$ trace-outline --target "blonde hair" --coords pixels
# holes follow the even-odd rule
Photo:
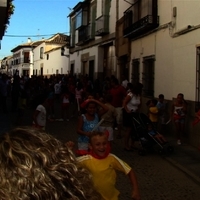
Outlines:
[[[79,166],[73,153],[61,142],[50,135],[27,127],[20,128],[17,128],[3,135],[0,140],[0,199],[5,200],[26,200],[30,199],[37,200],[42,200],[46,199],[51,200],[62,200],[66,199],[77,200],[96,200],[100,199],[99,195],[94,191],[91,176],[87,170]]]
[[[106,131],[93,131],[89,137],[89,143],[91,143],[92,138],[96,136],[105,136],[103,135],[107,136],[105,132]]]

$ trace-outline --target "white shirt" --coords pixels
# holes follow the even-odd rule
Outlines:
[[[60,94],[61,90],[60,92],[61,88],[61,85],[58,83],[57,82],[54,86],[55,94]]]
[[[141,102],[140,101],[140,96],[138,95],[134,95],[134,94],[130,92],[126,95],[129,95],[131,98],[129,102],[127,103],[127,107],[129,111],[136,112],[134,111],[138,110],[138,106],[139,106]]]
[[[127,88],[128,80],[123,80],[122,82],[122,86],[126,89]]]
[[[38,112],[39,110],[39,114],[37,115],[37,119],[36,119],[39,126],[45,126],[46,124],[46,110],[44,106],[42,105],[38,105],[36,109]]]

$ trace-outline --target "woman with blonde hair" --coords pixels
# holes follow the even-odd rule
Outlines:
[[[27,200],[31,199],[38,200],[42,200],[46,199],[51,200],[65,200],[69,199],[78,200],[100,200],[99,196],[93,188],[93,185],[91,177],[88,171],[78,165],[73,153],[69,150],[67,146],[50,135],[35,129],[27,128],[18,128],[14,129],[9,132],[4,134],[0,139],[0,199],[7,200]]]

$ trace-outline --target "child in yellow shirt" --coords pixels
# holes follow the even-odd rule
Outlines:
[[[148,114],[149,118],[154,125],[154,128],[157,128],[158,118],[158,111],[159,113],[157,106],[156,107],[157,103],[157,100],[155,99],[151,99],[153,100],[150,100],[148,104],[149,108],[149,110]]]
[[[88,155],[82,156],[77,158],[79,163],[84,167],[88,169],[91,173],[93,178],[94,186],[97,192],[101,193],[102,199],[100,200],[118,200],[119,191],[115,188],[116,180],[116,171],[120,171],[126,174],[129,178],[131,182],[133,188],[132,191],[132,199],[136,200],[140,200],[140,195],[137,181],[136,176],[132,168],[126,163],[114,155],[110,153],[109,149],[108,138],[108,137],[105,132],[93,132],[91,136],[90,137],[89,145],[90,149],[90,153]]]

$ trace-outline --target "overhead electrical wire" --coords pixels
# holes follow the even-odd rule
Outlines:
[[[4,37],[29,37],[27,38],[31,37],[29,38],[34,37],[42,37],[55,35],[58,33],[53,33],[55,34],[47,34],[39,35],[41,34],[35,35],[9,35],[5,34]],[[62,34],[67,34],[70,32],[62,32],[64,33],[59,33]]]

